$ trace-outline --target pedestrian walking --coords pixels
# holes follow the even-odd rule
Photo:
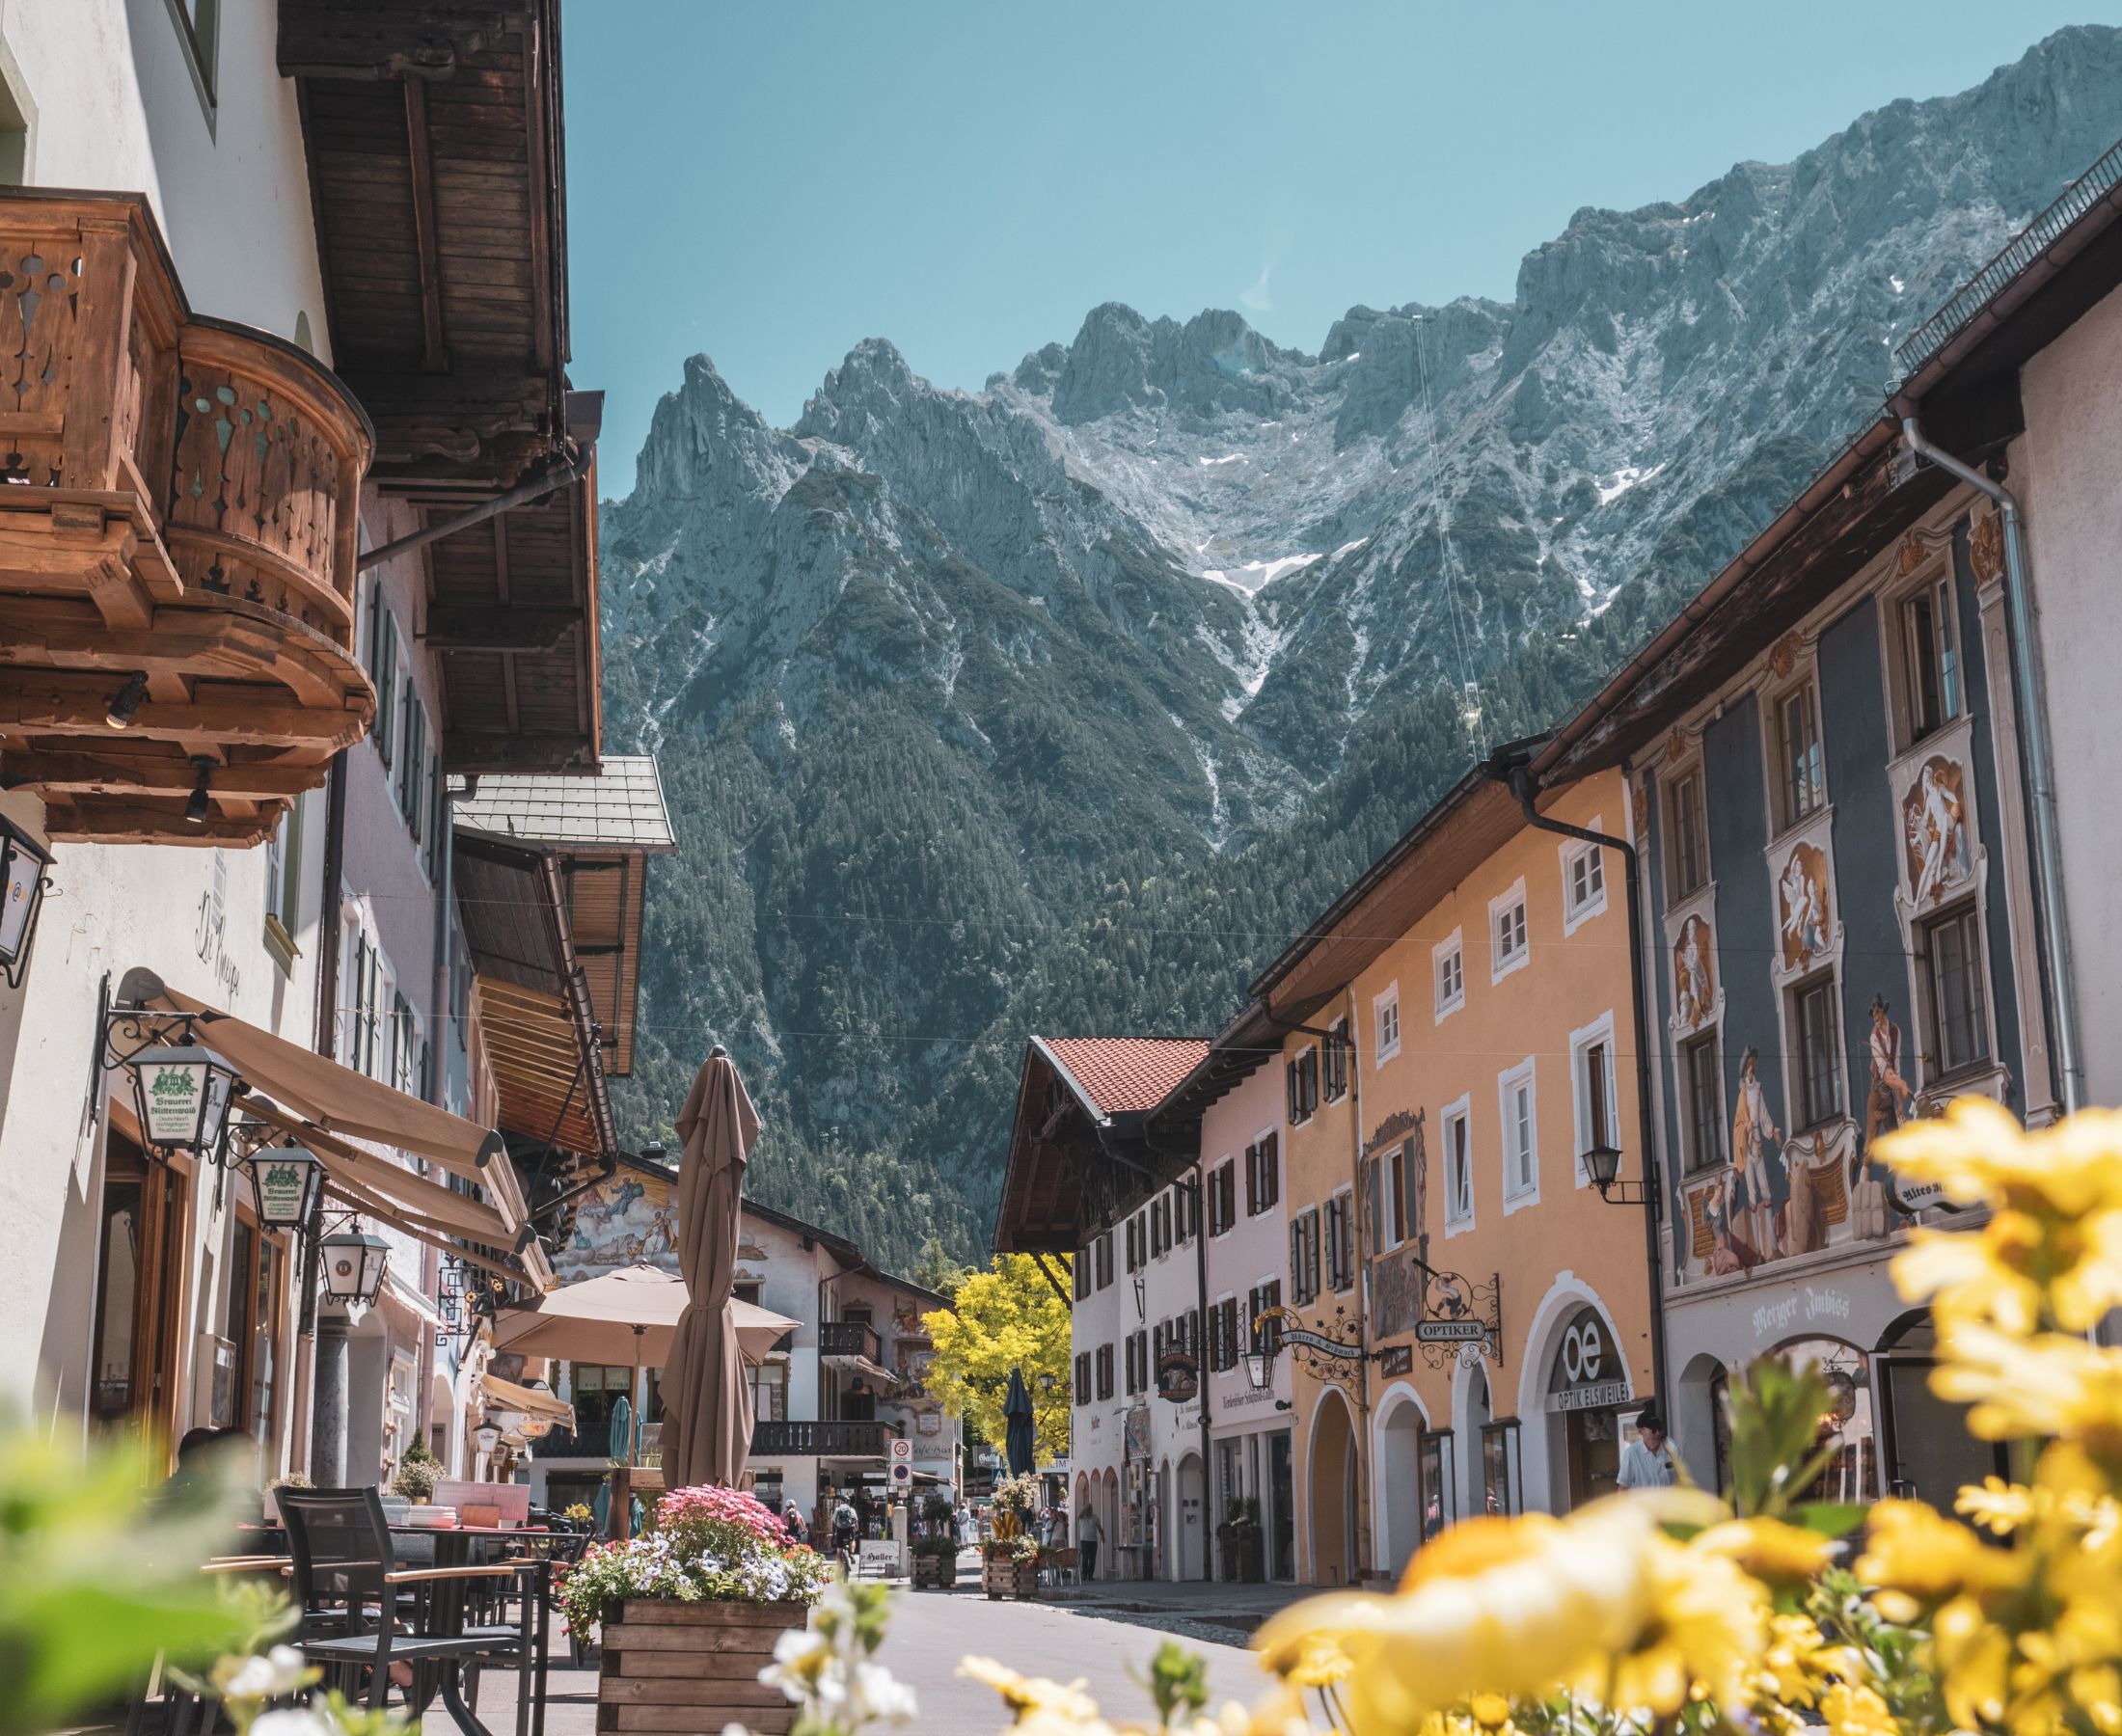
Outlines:
[[[1677,1480],[1661,1412],[1654,1402],[1646,1406],[1637,1419],[1637,1437],[1623,1449],[1617,1479],[1620,1488],[1629,1489],[1670,1486]]]
[[[1076,1519],[1076,1540],[1081,1577],[1085,1583],[1095,1578],[1102,1530],[1098,1516],[1087,1505]]]

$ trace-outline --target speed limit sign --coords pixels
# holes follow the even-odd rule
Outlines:
[[[889,1481],[894,1490],[910,1488],[912,1477],[912,1442],[903,1438],[892,1438],[889,1443]]]

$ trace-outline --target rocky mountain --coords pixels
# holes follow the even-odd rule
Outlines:
[[[866,340],[830,374],[792,429],[772,429],[697,356],[655,414],[633,495],[603,509],[607,718],[613,744],[658,751],[683,845],[653,886],[639,1074],[619,1095],[630,1132],[665,1128],[692,1066],[719,1039],[747,1068],[770,1127],[752,1171],[761,1197],[845,1227],[902,1261],[931,1234],[965,1251],[984,1241],[1022,1043],[1028,1031],[1209,1031],[1259,965],[1410,821],[1481,745],[1548,721],[1726,560],[1881,401],[1898,339],[2122,132],[2122,32],[2065,30],[1966,94],[1877,109],[1789,165],[1743,164],[1683,200],[1624,213],[1588,208],[1522,263],[1513,301],[1349,310],[1314,355],[1280,349],[1228,311],[1155,320],[1113,303],[971,394],[932,388],[884,340]]]

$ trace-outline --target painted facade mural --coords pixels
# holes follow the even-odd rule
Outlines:
[[[1914,903],[1919,910],[1933,907],[1962,885],[1973,871],[1966,816],[1965,776],[1960,763],[1936,753],[1925,760],[1901,803],[1907,876]]]
[[[1826,852],[1808,840],[1792,846],[1777,882],[1782,965],[1787,975],[1806,970],[1827,952],[1832,942]]]
[[[1674,1030],[1687,1035],[1696,1032],[1713,1017],[1717,1000],[1715,939],[1709,924],[1700,914],[1686,917],[1673,949]]]
[[[597,1183],[576,1203],[572,1234],[553,1259],[556,1274],[562,1283],[579,1281],[620,1266],[647,1263],[677,1270],[674,1243],[676,1209],[668,1185],[656,1178],[623,1172]]]

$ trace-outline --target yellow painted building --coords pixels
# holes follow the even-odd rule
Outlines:
[[[1477,1511],[1565,1510],[1607,1488],[1651,1382],[1651,1243],[1646,1225],[1623,852],[1531,826],[1510,788],[1484,770],[1466,778],[1253,985],[1262,1015],[1284,1034],[1288,1324],[1372,1353],[1359,1360],[1291,1342],[1299,1575],[1322,1586],[1400,1571],[1427,1535]],[[1539,799],[1543,820],[1626,839],[1634,826],[1620,776],[1607,773]],[[1600,1145],[1620,1153],[1612,1204],[1592,1184],[1583,1154]]]

